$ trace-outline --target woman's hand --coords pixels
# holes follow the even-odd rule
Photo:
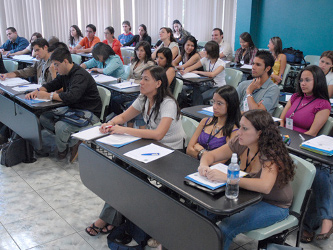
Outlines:
[[[225,182],[227,181],[227,175],[224,173],[218,170],[214,169],[209,169],[206,175],[206,176],[210,181]]]
[[[113,126],[110,128],[111,134],[125,134],[127,132],[128,128],[128,127],[121,126],[117,125]]]
[[[198,171],[201,176],[203,176],[207,177],[207,173],[210,169],[209,166],[201,165],[198,167]]]
[[[103,123],[100,128],[101,129],[99,129],[101,133],[107,133],[111,132],[111,128],[115,125],[114,122],[111,121],[107,123]]]

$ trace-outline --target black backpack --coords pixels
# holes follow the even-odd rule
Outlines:
[[[295,50],[295,49],[291,47],[289,48],[284,48],[282,52],[283,53],[285,54],[287,58],[287,62],[290,63],[302,63],[303,60],[305,63],[304,55],[303,57],[303,52],[299,50]]]

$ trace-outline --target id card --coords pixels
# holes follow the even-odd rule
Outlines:
[[[286,126],[284,126],[288,129],[293,130],[293,119],[291,118],[286,118]]]
[[[243,111],[245,112],[249,110],[249,107],[248,102],[246,97],[243,103]]]

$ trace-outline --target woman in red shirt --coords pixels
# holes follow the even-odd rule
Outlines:
[[[119,56],[123,63],[124,64],[123,58],[121,52],[121,44],[114,36],[114,28],[110,26],[106,27],[104,32],[105,38],[106,39],[102,42],[110,46],[118,56]]]

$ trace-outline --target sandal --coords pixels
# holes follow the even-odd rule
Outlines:
[[[328,239],[333,232],[333,225],[330,230],[326,233],[322,234],[318,234],[316,237],[316,240],[324,240]]]
[[[112,232],[112,231],[115,227],[110,224],[106,224],[101,230],[100,233],[103,234],[108,234]],[[112,226],[112,228],[110,229],[107,228],[110,226]]]
[[[102,228],[95,226],[94,222],[91,226],[88,227],[84,230],[86,231],[88,235],[93,236],[98,236],[101,232],[103,228]],[[88,231],[88,229],[89,227],[90,231]]]
[[[310,236],[306,236],[304,235],[304,231],[303,231],[300,241],[300,242],[305,243],[311,243],[313,241],[315,234],[314,232],[308,233]]]

